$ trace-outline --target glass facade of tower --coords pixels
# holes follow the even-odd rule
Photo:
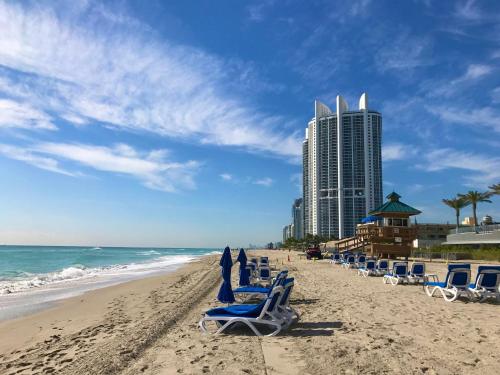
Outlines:
[[[310,224],[309,212],[307,202],[309,202],[309,188],[308,190],[309,182],[309,172],[308,149],[308,138],[303,143],[303,221],[304,219],[303,226],[303,235],[310,233],[308,228]]]
[[[366,109],[367,99],[363,94],[363,107],[358,111],[348,111],[346,104],[340,96],[342,111],[332,112],[322,103],[316,103],[316,116],[309,122],[308,135],[303,148],[304,218],[304,232],[331,237],[342,238],[354,236],[356,226],[369,211],[382,204],[381,126],[382,122],[382,114]],[[310,161],[314,157],[314,164]]]
[[[300,198],[295,200],[293,205],[292,206],[292,218],[294,227],[294,231],[292,235],[294,238],[298,239],[302,239],[304,235],[303,227],[304,223],[303,206],[303,200],[304,199]]]

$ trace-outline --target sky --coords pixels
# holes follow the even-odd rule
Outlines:
[[[383,113],[383,170],[384,192],[398,191],[403,201],[423,211],[418,222],[454,223],[454,211],[441,204],[441,200],[469,190],[482,190],[500,181],[500,3],[496,1],[353,0],[177,1],[0,1],[0,244],[199,247],[243,246],[281,240],[282,227],[290,222],[292,201],[301,195],[301,147],[306,125],[313,115],[313,102],[317,99],[334,108],[336,95],[341,94],[354,109],[362,92],[368,92],[369,108]],[[488,214],[500,222],[500,198],[479,205],[478,216]]]

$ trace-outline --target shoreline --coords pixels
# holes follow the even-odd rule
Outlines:
[[[30,271],[23,272],[27,276],[10,278],[0,277],[0,322],[24,316],[41,311],[65,299],[78,296],[90,291],[145,278],[173,272],[185,264],[199,260],[204,256],[212,255],[216,253],[213,249],[196,249],[188,254],[178,251],[183,249],[150,249],[146,251],[141,248],[128,248],[129,253],[123,258],[117,258],[117,262],[124,261],[126,263],[109,263],[109,256],[115,256],[107,249],[98,248],[100,251],[84,248],[82,252],[65,254],[68,258],[73,257],[67,264],[61,263],[60,268],[42,272],[43,266],[38,269],[27,266]],[[88,259],[85,266],[75,261],[77,257],[92,257],[96,259]],[[53,247],[46,247],[53,263]],[[100,259],[104,253],[104,262]],[[167,252],[163,250],[172,250],[175,252]],[[142,260],[143,256],[151,258]],[[30,251],[32,247],[24,247]],[[76,246],[71,248],[82,250]],[[22,266],[18,264],[18,268]]]
[[[43,286],[38,288],[34,288],[0,296],[0,323],[6,321],[31,315],[62,303],[67,299],[76,298],[90,292],[156,276],[160,276],[175,272],[178,269],[190,263],[198,261],[201,259],[192,259],[186,262],[165,266],[161,271],[160,269],[150,272],[130,274],[118,275],[111,277],[107,275],[97,275],[92,278],[69,280]]]
[[[106,359],[96,352],[101,343],[109,348],[102,353],[114,351],[120,353],[115,347],[122,347],[125,341],[140,337],[139,342],[145,345],[175,321],[177,316],[192,304],[188,303],[181,307],[182,295],[171,309],[164,299],[162,304],[158,299],[162,292],[169,295],[169,288],[180,291],[188,284],[193,284],[193,290],[185,296],[202,296],[213,283],[214,288],[219,279],[219,272],[214,272],[219,258],[213,255],[200,257],[200,261],[187,263],[172,272],[160,275],[151,276],[85,292],[84,294],[59,301],[50,308],[25,316],[0,322],[0,337],[9,339],[0,341],[0,373],[9,373],[10,368],[26,367],[26,374],[44,368],[58,373],[69,366],[77,366],[79,372],[86,367],[90,373],[96,373],[94,368],[117,368],[116,364],[108,363]],[[46,354],[42,356],[41,353],[53,352],[55,346],[72,347],[85,341],[87,345],[79,352],[85,356],[72,358],[49,358],[50,367],[40,359],[47,361]],[[135,341],[132,345],[135,355],[142,349]],[[200,279],[206,281],[197,287],[195,285]],[[97,354],[91,358],[88,352]],[[113,336],[122,336],[119,340]],[[33,361],[26,360],[33,356]],[[125,332],[128,337],[122,337]],[[126,315],[124,309],[127,305]]]

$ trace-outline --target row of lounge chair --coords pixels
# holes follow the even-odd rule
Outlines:
[[[390,270],[389,261],[385,259],[378,260],[369,258],[362,254],[332,254],[332,263],[341,265],[347,269],[357,269],[359,276],[383,276],[383,282],[394,286],[400,284],[423,284],[425,291],[429,296],[440,295],[447,301],[451,302],[460,297],[465,297],[472,300],[484,301],[489,298],[494,298],[500,301],[500,266],[479,266],[475,282],[471,284],[471,273],[470,264],[448,264],[448,272],[444,282],[439,282],[437,275],[426,273],[425,262],[412,262],[410,269],[407,262],[401,261],[394,261]],[[431,277],[435,281],[428,281]]]
[[[476,278],[474,283],[470,283],[471,277],[471,273],[470,264],[449,264],[447,274],[444,282],[426,282],[425,287],[426,295],[433,296],[440,293],[445,300],[451,302],[462,296],[470,300],[478,300],[482,302],[489,298],[494,298],[500,302],[500,266],[479,266],[477,273]]]
[[[219,334],[235,324],[241,323],[247,326],[258,336],[274,336],[283,330],[288,328],[291,324],[299,320],[299,313],[291,307],[289,303],[291,294],[294,284],[294,278],[288,277],[288,270],[282,270],[277,275],[269,286],[253,285],[238,288],[232,291],[243,303],[230,305],[226,307],[219,307],[207,310],[199,323],[200,329],[206,333],[210,333],[207,323],[214,322],[217,327],[215,334]],[[262,332],[262,327],[266,327],[272,331],[266,334]],[[257,303],[245,303],[251,300],[257,300]]]
[[[246,266],[246,271],[252,284],[258,283],[263,284],[268,284],[272,279],[271,269],[269,262],[269,257],[264,256],[257,258],[250,258]]]

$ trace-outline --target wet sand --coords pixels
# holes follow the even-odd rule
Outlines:
[[[444,302],[441,298],[426,297],[421,286],[396,286],[384,285],[381,278],[359,278],[355,271],[343,269],[326,261],[305,261],[292,252],[288,263],[288,252],[268,252],[271,260],[278,268],[287,267],[296,281],[291,303],[301,314],[301,321],[278,336],[258,338],[245,329],[237,329],[225,335],[209,336],[201,333],[196,325],[204,310],[221,304],[214,300],[221,281],[218,270],[218,258],[212,256],[186,266],[171,274],[131,282],[87,293],[82,296],[67,300],[53,308],[30,316],[0,324],[0,374],[56,373],[61,374],[300,374],[377,374],[381,373],[426,374],[496,374],[500,372],[500,305],[493,303]],[[426,269],[444,278],[447,265],[429,262]]]

